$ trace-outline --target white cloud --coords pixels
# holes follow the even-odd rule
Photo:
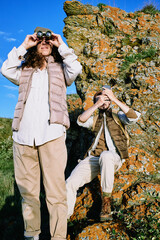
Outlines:
[[[10,98],[16,98],[16,95],[12,94],[7,94],[7,97]]]
[[[2,86],[6,88],[7,88],[7,89],[15,91],[15,90],[18,91],[18,87],[11,86],[7,85]]]
[[[20,33],[25,32],[23,31],[25,30],[21,29],[17,32]]]
[[[0,35],[6,35],[6,33],[1,31],[0,30]]]
[[[11,34],[12,33],[8,33],[6,32],[0,31],[0,36],[2,36],[4,40],[6,40],[8,42],[13,42],[17,41],[15,38],[9,37]]]
[[[5,40],[9,42],[15,42],[17,40],[14,38],[10,38],[4,37]]]
[[[10,35],[11,34],[6,32],[0,31],[0,35],[6,37]]]

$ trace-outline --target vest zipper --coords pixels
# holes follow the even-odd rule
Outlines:
[[[48,77],[48,97],[49,111],[49,117],[48,122],[50,126],[51,120],[51,108],[50,110],[51,106],[50,101],[51,103],[50,96],[50,76],[48,67],[48,63],[47,65],[47,69]]]

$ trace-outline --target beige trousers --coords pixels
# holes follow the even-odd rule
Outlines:
[[[14,160],[15,178],[20,192],[22,197],[22,211],[23,215],[25,232],[25,236],[37,236],[40,232],[40,223],[41,225],[40,216],[40,202],[39,198],[40,192],[40,168],[42,173],[43,182],[46,194],[46,201],[49,213],[50,219],[50,232],[52,240],[59,240],[66,239],[67,227],[67,210],[66,189],[64,172],[65,170],[67,159],[67,152],[65,142],[65,137],[63,136],[59,138],[49,142],[37,147],[33,147],[17,144],[19,143],[14,142],[13,146]]]

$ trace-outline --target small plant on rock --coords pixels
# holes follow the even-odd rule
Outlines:
[[[152,4],[148,4],[145,6],[139,11],[137,12],[143,12],[147,14],[154,15],[157,13],[160,13],[160,10],[156,9],[158,8]]]
[[[102,8],[106,6],[106,4],[100,3],[96,6],[101,10],[99,11],[104,11],[104,8]]]

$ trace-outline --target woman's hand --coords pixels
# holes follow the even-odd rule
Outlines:
[[[53,39],[49,40],[49,43],[53,46],[59,47],[60,45],[64,43],[64,42],[59,34],[52,33],[52,38]]]
[[[31,35],[27,35],[23,43],[22,42],[23,47],[27,50],[32,47],[36,46],[39,41],[37,38],[37,33],[35,33]]]

